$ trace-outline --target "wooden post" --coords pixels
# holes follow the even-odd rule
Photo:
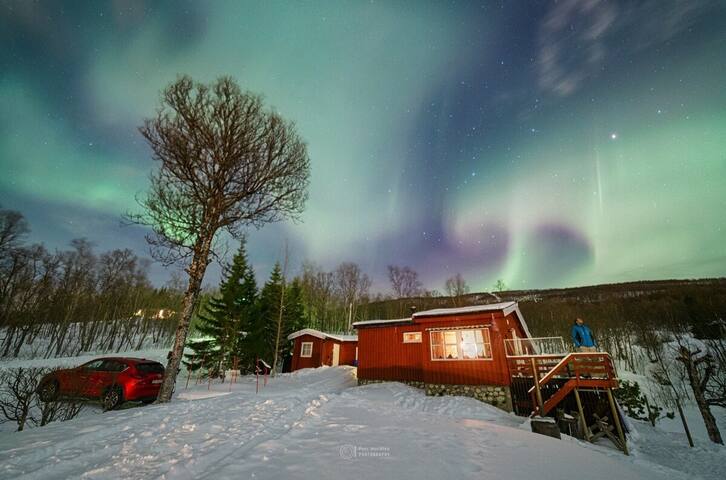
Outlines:
[[[574,392],[580,420],[580,424],[584,436],[587,441],[590,441],[591,435],[590,431],[585,418],[584,411],[579,393],[579,389],[575,387]]]
[[[618,434],[620,440],[622,444],[623,451],[626,455],[630,455],[629,454],[624,433],[620,419],[619,413],[616,407],[611,388],[608,388],[607,391],[608,400],[610,405],[611,411],[613,418]]]
[[[645,403],[648,415],[648,418],[653,427],[655,427],[655,419],[652,413],[648,399],[647,395],[644,394],[643,396]]]
[[[679,413],[689,444],[689,445],[692,449],[694,446],[693,440],[690,431],[685,417],[679,400],[680,399],[676,398],[676,403]]]
[[[199,371],[199,373],[195,382],[195,384],[199,384],[201,380],[201,376],[204,369],[205,358],[203,356],[201,363]]]
[[[544,406],[540,388],[536,362],[534,357],[531,357],[531,367],[532,365],[534,383],[536,395],[539,411],[539,415],[542,416],[544,415]]]
[[[191,375],[191,366],[193,363],[193,359],[188,366],[188,376],[186,382],[185,389],[188,389],[188,387]]]

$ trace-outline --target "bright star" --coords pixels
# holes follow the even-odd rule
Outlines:
[[[617,139],[617,133],[611,133],[610,138],[613,140]]]

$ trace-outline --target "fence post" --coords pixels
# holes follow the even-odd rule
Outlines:
[[[647,395],[643,394],[643,396],[645,403],[648,415],[648,418],[653,427],[655,427],[655,419],[652,413]]]
[[[575,388],[574,390],[576,402],[580,419],[581,428],[586,440],[590,442],[591,434],[585,418],[584,411],[579,393],[579,389]]]
[[[623,429],[621,424],[619,412],[617,410],[613,396],[611,388],[608,388],[607,391],[608,400],[610,404],[611,411],[613,418],[620,440],[622,444],[623,451],[626,455],[630,455],[629,454]]]
[[[535,358],[531,356],[531,367],[532,365],[534,383],[536,395],[539,411],[539,415],[542,416],[544,415],[544,406],[540,388],[536,362]]]
[[[676,403],[679,413],[690,447],[693,448],[694,446],[693,440],[690,431],[684,414],[679,400],[676,396]]]

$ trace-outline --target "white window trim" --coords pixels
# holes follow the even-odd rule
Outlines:
[[[313,342],[301,342],[301,346],[300,357],[303,358],[310,358],[312,357],[313,349]],[[309,354],[305,355],[304,353],[306,345],[310,345],[310,350]]]
[[[449,359],[445,358],[441,359],[437,359],[433,357],[433,350],[432,333],[440,333],[445,330],[429,330],[429,346],[430,360],[436,362],[462,362],[473,361],[477,362],[484,361],[493,361],[494,359],[491,340],[491,333],[489,328],[485,327],[463,327],[461,328],[451,329],[451,331],[461,332],[467,330],[486,330],[489,343],[484,342],[485,347],[489,345],[489,357],[484,358],[464,359],[463,358]],[[456,349],[459,350],[460,346]]]
[[[403,332],[403,343],[422,343],[422,332],[419,332],[416,331],[412,332]],[[416,340],[407,340],[407,335],[415,335],[413,334],[418,334],[418,339]]]

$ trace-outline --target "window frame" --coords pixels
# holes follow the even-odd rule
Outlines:
[[[422,332],[418,331],[414,331],[410,332],[402,332],[402,339],[404,344],[413,344],[422,343]],[[417,334],[417,339],[411,340],[407,340],[407,335],[412,335],[416,336]]]
[[[303,358],[311,358],[313,353],[313,346],[314,342],[301,342],[300,357]],[[310,350],[309,354],[306,355],[304,351],[305,351],[305,348],[308,344],[310,346]]]
[[[490,327],[463,327],[452,329],[435,329],[429,330],[429,345],[430,361],[435,362],[486,361],[494,361],[492,348]],[[457,339],[456,347],[457,349],[457,357],[461,356],[463,352],[462,345],[462,332],[467,331],[475,332],[482,331],[482,344],[484,348],[484,352],[489,354],[485,358],[434,358],[433,347],[434,347],[433,334],[438,333],[452,332],[456,333]],[[442,335],[442,342],[435,345],[442,347],[445,357],[446,353],[446,342],[445,335]]]

